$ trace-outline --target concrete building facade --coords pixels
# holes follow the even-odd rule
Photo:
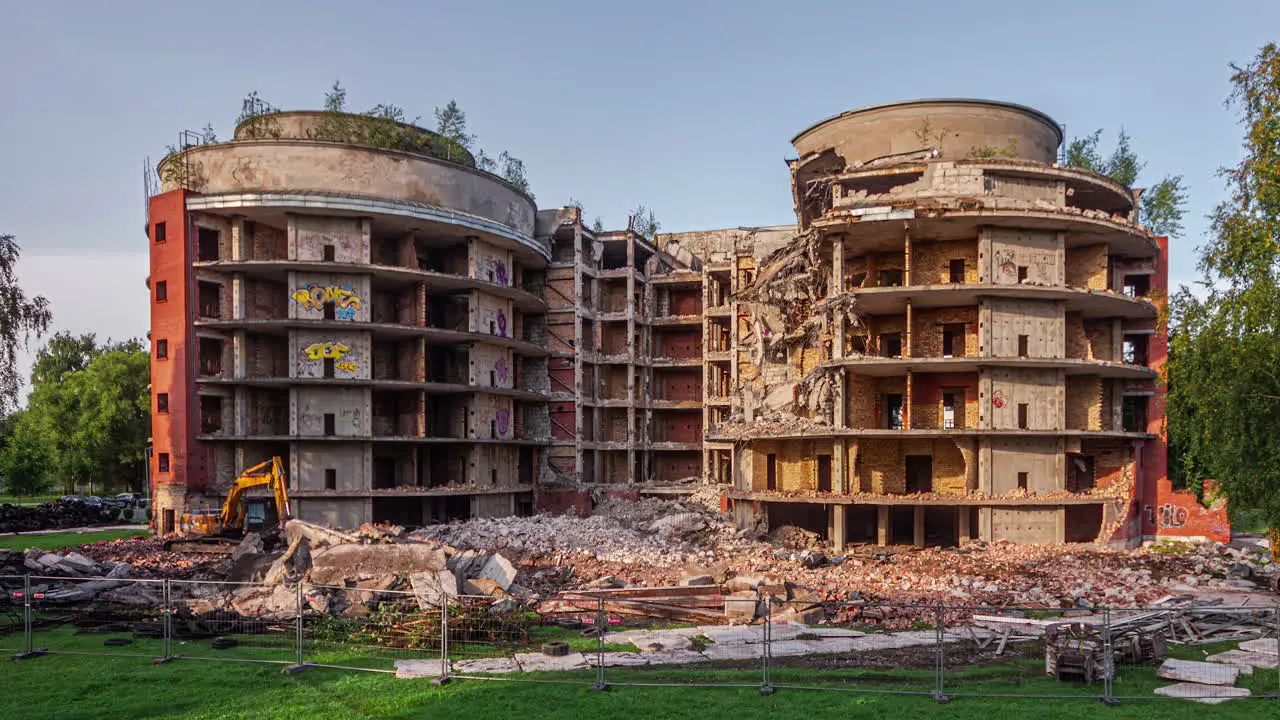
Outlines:
[[[294,511],[301,517],[348,527],[372,520],[412,524],[478,515],[501,515],[532,511],[534,478],[548,436],[545,278],[550,249],[534,237],[535,205],[530,197],[492,174],[476,170],[470,154],[454,152],[448,160],[432,152],[434,135],[418,128],[389,123],[400,136],[400,147],[381,147],[345,140],[322,130],[335,114],[295,112],[266,114],[240,124],[232,141],[187,148],[161,163],[162,193],[150,200],[150,218],[154,418],[153,461],[157,525],[169,531],[183,511],[216,506],[239,470],[276,455],[287,458]],[[359,116],[338,116],[348,124],[370,122]]]
[[[463,157],[316,139],[323,113],[274,113],[270,133],[251,123],[230,142],[194,147],[166,159],[164,192],[151,201],[156,507],[175,511],[214,501],[237,469],[275,454],[287,455],[300,516],[347,526],[370,520],[407,523],[543,510],[587,512],[600,497],[685,493],[713,487],[743,527],[792,524],[818,531],[835,543],[962,544],[970,540],[1130,542],[1179,528],[1160,522],[1175,495],[1166,478],[1159,371],[1167,348],[1160,312],[1167,290],[1167,244],[1141,227],[1136,192],[1098,174],[1057,164],[1061,128],[1041,112],[1004,102],[943,100],[900,103],[841,114],[799,133],[790,167],[796,224],[644,236],[631,231],[595,232],[584,225],[579,207],[537,211],[531,199]]]

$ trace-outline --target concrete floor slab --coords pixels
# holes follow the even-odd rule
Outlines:
[[[398,660],[394,662],[397,678],[434,678],[442,676],[442,661],[437,657],[436,659]]]
[[[710,659],[701,653],[690,650],[665,650],[646,654],[650,664],[683,664],[708,661]]]
[[[1246,688],[1240,688],[1215,685],[1206,685],[1186,682],[1173,685],[1161,687],[1154,690],[1155,695],[1187,699],[1206,704],[1219,704],[1235,698],[1251,696],[1251,691]]]
[[[1239,649],[1243,651],[1274,656],[1280,656],[1280,641],[1274,638],[1261,638],[1258,639],[1243,641],[1239,644]]]
[[[756,660],[763,658],[764,645],[760,643],[745,643],[723,644],[717,642],[708,645],[700,652],[712,661],[735,660]]]
[[[1166,659],[1157,671],[1157,676],[1164,679],[1209,685],[1231,686],[1235,684],[1240,674],[1240,669],[1232,665],[1205,662],[1170,659]]]
[[[457,661],[453,663],[453,673],[466,675],[475,674],[500,674],[520,672],[521,668],[514,658],[483,658]]]
[[[650,657],[639,653],[625,652],[613,652],[603,654],[603,663],[604,667],[617,667],[647,665],[650,664]],[[588,661],[593,667],[597,665],[597,656],[588,656]]]
[[[590,666],[585,656],[581,653],[570,653],[564,656],[550,656],[539,653],[517,653],[514,658],[524,672],[553,671],[560,671],[585,669]]]
[[[1249,669],[1243,674],[1252,674],[1252,668],[1277,668],[1280,664],[1280,657],[1258,653],[1253,653],[1241,650],[1231,650],[1206,657],[1206,661],[1211,662],[1228,664]]]

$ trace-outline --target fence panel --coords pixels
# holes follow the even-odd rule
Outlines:
[[[1257,697],[1276,692],[1280,681],[1276,668],[1280,655],[1280,641],[1277,637],[1277,609],[1273,607],[1227,607],[1209,604],[1189,606],[1168,606],[1126,610],[1111,610],[1112,696],[1122,700],[1169,696],[1194,698],[1229,697]]]
[[[15,575],[0,575],[0,653],[13,654],[25,651],[26,631],[24,603],[25,599],[26,581],[25,576]]]
[[[442,614],[438,603],[430,603],[410,591],[366,589],[304,583],[302,587],[303,610],[302,639],[302,656],[306,662],[329,667],[400,673],[406,676],[440,676]]]
[[[444,620],[446,629],[444,651],[449,661],[451,677],[516,681],[554,682],[592,685],[598,683],[601,642],[598,601],[568,602],[549,600],[529,602],[528,608],[512,601],[480,596],[450,597]]]
[[[165,617],[163,610],[164,581],[102,577],[96,578],[73,578],[53,576],[30,576],[31,602],[31,647],[56,654],[79,654],[158,658],[166,656]]]
[[[171,653],[179,658],[188,659],[293,664],[297,662],[298,585],[226,582],[198,580],[173,580],[169,582],[166,606],[170,609]]]

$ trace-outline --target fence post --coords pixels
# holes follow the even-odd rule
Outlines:
[[[296,599],[295,638],[295,664],[283,668],[282,673],[292,675],[308,669],[313,666],[304,661],[304,611],[305,605],[304,584],[300,578],[296,584],[295,595]]]
[[[935,655],[935,686],[932,696],[935,701],[941,704],[945,704],[950,701],[944,692],[944,667],[945,623],[944,607],[940,604],[935,607],[935,638],[936,642]]]
[[[1103,653],[1102,671],[1103,675],[1103,695],[1101,699],[1103,703],[1112,706],[1119,705],[1118,701],[1113,696],[1113,680],[1115,672],[1114,656],[1112,642],[1111,608],[1108,606],[1103,608],[1103,627],[1102,631]]]
[[[757,591],[757,607],[760,601],[764,602],[763,626],[762,681],[760,691],[761,695],[771,695],[776,691],[771,682],[772,636],[773,629],[772,618],[772,604],[769,594]]]
[[[172,606],[173,602],[170,579],[166,578],[162,580],[162,596],[163,600],[162,617],[162,638],[163,656],[154,661],[157,664],[164,664],[176,659],[173,652],[172,613]]]
[[[1275,614],[1274,618],[1275,622],[1275,629],[1277,653],[1278,658],[1280,658],[1280,605],[1277,605],[1274,609]],[[1280,661],[1278,661],[1277,668],[1277,674],[1278,684],[1280,684]]]
[[[433,682],[437,684],[443,684],[448,682],[450,673],[448,653],[448,616],[449,596],[442,590],[440,596],[440,663],[439,676]]]
[[[24,585],[23,598],[24,608],[23,612],[24,618],[24,643],[23,654],[30,657],[34,651],[33,643],[32,602],[31,578],[29,573],[24,575]]]
[[[597,676],[596,683],[592,688],[598,691],[604,691],[608,689],[605,672],[604,657],[604,642],[603,638],[607,624],[607,619],[605,613],[604,598],[597,598],[597,613],[595,622],[597,642]]]
[[[300,579],[297,585],[296,646],[296,664],[301,667],[304,663],[304,656],[303,641],[304,629],[303,625],[304,603],[303,583]]]

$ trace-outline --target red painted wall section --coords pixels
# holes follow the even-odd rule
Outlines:
[[[1175,491],[1167,474],[1168,452],[1165,420],[1166,382],[1166,364],[1168,356],[1167,322],[1157,321],[1148,345],[1149,366],[1159,373],[1155,394],[1147,399],[1147,432],[1158,436],[1158,440],[1144,442],[1138,455],[1136,497],[1130,506],[1130,516],[1117,532],[1115,539],[1132,539],[1129,535],[1139,533],[1146,538],[1203,538],[1219,542],[1230,542],[1231,528],[1225,499],[1217,499],[1207,508],[1191,493]],[[1154,274],[1150,277],[1149,296],[1163,318],[1167,307],[1169,243],[1168,237],[1157,237],[1159,251]],[[1214,483],[1206,481],[1205,496],[1209,498],[1216,496]],[[1140,515],[1136,519],[1131,515],[1136,512]]]
[[[150,229],[149,227],[151,338],[153,360],[151,364],[153,453],[151,467],[154,494],[157,486],[168,485],[178,492],[205,487],[207,479],[205,458],[192,437],[198,406],[195,393],[195,340],[190,309],[194,301],[190,249],[189,219],[185,210],[186,190],[177,190],[150,198]],[[164,414],[156,412],[155,395],[168,393],[170,410]],[[153,358],[158,340],[167,340],[167,358]],[[160,471],[161,454],[167,454],[170,463],[167,471]],[[165,239],[157,243],[157,226],[163,223]],[[165,301],[157,300],[160,283],[164,283]]]

